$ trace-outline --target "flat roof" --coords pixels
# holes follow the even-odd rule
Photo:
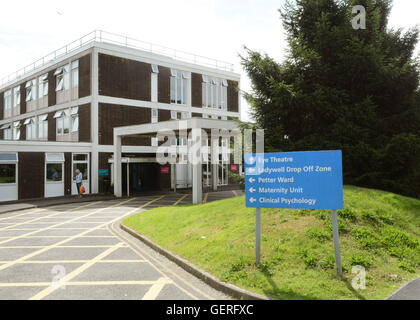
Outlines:
[[[228,62],[202,56],[176,49],[163,46],[108,32],[101,30],[94,30],[86,35],[52,52],[30,64],[0,79],[0,90],[16,82],[20,81],[26,77],[51,66],[68,57],[85,50],[98,44],[112,44],[127,48],[171,58],[176,61],[188,63],[227,72],[234,72],[233,64]]]

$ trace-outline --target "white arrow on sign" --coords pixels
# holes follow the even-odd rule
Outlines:
[[[250,183],[252,183],[256,181],[255,179],[251,177],[249,180]]]
[[[250,168],[249,167],[248,172],[251,173],[255,172],[255,168]]]
[[[254,157],[250,157],[248,160],[249,165],[250,164],[253,164],[255,162],[255,158]]]
[[[252,193],[256,191],[256,189],[251,187],[249,190],[249,192],[251,192]]]
[[[249,201],[252,203],[253,203],[257,200],[256,199],[251,197]]]

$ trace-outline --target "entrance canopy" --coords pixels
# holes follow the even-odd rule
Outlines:
[[[236,123],[232,121],[198,118],[192,118],[183,120],[175,120],[114,128],[114,154],[113,158],[114,168],[114,194],[118,197],[122,197],[122,171],[121,167],[122,161],[122,138],[132,136],[154,137],[158,136],[173,137],[179,137],[180,135],[189,133],[192,141],[192,147],[187,150],[189,158],[192,164],[192,199],[193,204],[202,203],[202,140],[206,137],[202,135],[207,134],[211,141],[211,145],[210,152],[212,165],[211,166],[212,172],[216,172],[219,159],[219,138],[224,135],[235,136],[239,135],[240,131]],[[213,190],[217,190],[216,174],[212,174],[212,184]],[[157,161],[163,164],[161,159]],[[167,149],[170,149],[168,144]]]

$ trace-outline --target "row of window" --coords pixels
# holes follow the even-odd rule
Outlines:
[[[79,122],[78,107],[74,107],[68,109],[57,111],[54,116],[56,120],[56,134],[58,137],[70,134],[77,133],[79,129]],[[26,119],[23,123],[26,127],[26,140],[46,140],[48,137],[48,114],[38,116]],[[3,124],[0,128],[4,133],[4,140],[20,140],[21,121],[18,121],[11,124]]]
[[[46,167],[45,178],[45,183],[55,183],[63,181],[63,165],[65,161],[63,153],[45,153],[45,160]],[[15,184],[17,176],[16,172],[18,161],[17,154],[13,153],[9,154],[0,154],[0,184]],[[73,154],[73,174],[77,168],[83,173],[83,180],[88,180],[88,165],[87,167],[88,158],[87,154]]]
[[[227,80],[224,79],[214,78],[203,75],[202,90],[202,106],[205,108],[213,108],[218,109],[227,110],[227,87],[228,85]]]
[[[26,112],[30,112],[37,109],[43,108],[48,106],[48,73],[45,74],[26,82],[25,87],[25,100],[27,104]],[[61,92],[71,89],[76,89],[79,85],[79,61],[75,60],[67,65],[57,68],[54,73],[56,80],[57,104],[70,100]],[[20,114],[20,108],[21,98],[20,85],[4,92],[4,118],[15,116]],[[72,98],[78,98],[77,90],[75,90]]]
[[[210,77],[203,75],[202,90],[202,105],[206,108],[227,109],[227,80]],[[56,80],[57,103],[65,102],[66,98],[62,96],[61,92],[74,88],[78,88],[79,82],[79,61],[76,60],[72,62],[56,69],[54,73]],[[178,70],[171,69],[170,90],[170,100],[172,104],[189,105],[190,80],[190,73]],[[31,105],[30,101],[35,101],[44,97],[48,97],[48,73],[29,81],[25,84],[27,108],[27,113],[36,109],[36,103]],[[19,86],[5,92],[4,97],[4,119],[20,113],[20,86]],[[159,69],[157,65],[152,65],[151,90],[151,98],[152,102],[158,102],[158,77]],[[185,119],[189,117],[187,113],[181,113],[179,118],[176,112],[171,114],[171,119]],[[152,116],[152,123],[157,122],[157,116]],[[44,102],[38,107],[45,107],[49,104]]]

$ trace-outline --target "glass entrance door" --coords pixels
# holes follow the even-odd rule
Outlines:
[[[90,172],[89,167],[89,155],[88,153],[84,154],[78,154],[74,153],[72,157],[72,195],[77,195],[77,188],[75,180],[76,174],[77,173],[75,173],[77,169],[82,173],[83,177],[82,184],[85,188],[85,194],[86,194],[90,193],[89,180],[90,177],[89,172]]]

